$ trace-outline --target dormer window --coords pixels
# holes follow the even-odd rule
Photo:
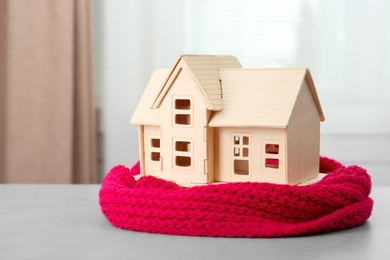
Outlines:
[[[182,97],[174,96],[173,99],[173,110],[172,108],[173,114],[173,126],[178,127],[192,127],[193,123],[193,106],[192,97]]]

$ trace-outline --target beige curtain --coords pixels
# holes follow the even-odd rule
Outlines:
[[[91,0],[0,0],[0,182],[7,183],[93,183],[97,182],[96,165],[96,133],[91,56]]]

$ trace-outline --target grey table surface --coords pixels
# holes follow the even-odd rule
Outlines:
[[[372,215],[366,224],[352,229],[310,236],[288,238],[258,239],[189,237],[143,233],[118,229],[109,224],[101,212],[98,200],[99,185],[18,185],[0,184],[0,259],[158,259],[262,259],[355,259],[390,259],[390,187],[374,187],[371,196],[374,200],[374,209]]]

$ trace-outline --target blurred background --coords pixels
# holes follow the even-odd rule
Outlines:
[[[153,71],[158,68],[170,68],[181,54],[234,54],[244,67],[308,67],[311,71],[326,118],[321,127],[321,154],[335,159],[347,165],[357,164],[367,169],[372,176],[374,185],[390,185],[390,15],[390,2],[385,0],[276,0],[272,1],[260,0],[142,0],[78,0],[74,1],[58,0],[3,0],[0,7],[0,161],[0,182],[77,183],[97,183],[116,164],[131,166],[138,160],[138,138],[137,127],[128,123]]]

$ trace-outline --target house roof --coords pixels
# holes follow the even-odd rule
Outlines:
[[[155,94],[157,93],[167,76],[169,69],[156,69],[152,75],[148,83],[132,117],[130,122],[132,123],[144,125],[155,125],[160,123],[160,109],[151,109],[151,105],[154,101]]]
[[[300,69],[220,69],[219,72],[222,83],[223,95],[223,110],[214,114],[208,125],[213,127],[226,126],[258,126],[285,127],[287,126],[300,91],[304,81],[306,81],[319,113],[321,122],[325,119],[322,110],[310,72],[305,68]]]
[[[197,89],[204,101],[206,106],[209,110],[216,111],[222,110],[222,93],[221,84],[219,78],[219,69],[224,68],[241,68],[241,65],[236,57],[227,55],[181,55],[169,73],[167,78],[161,86],[154,99],[152,106],[152,108],[158,108],[182,68],[187,68],[197,85]]]
[[[188,70],[196,83],[196,87],[206,105],[207,109],[216,111],[210,121],[209,126],[216,127],[229,126],[233,127],[248,126],[286,127],[290,119],[300,91],[305,82],[308,87],[319,114],[320,120],[324,121],[324,116],[310,72],[307,68],[285,69],[243,69],[236,58],[232,56],[188,55],[182,55],[171,69],[159,69],[154,72],[131,119],[131,123],[147,125],[160,125],[160,114],[159,107],[179,73],[184,68]]]

